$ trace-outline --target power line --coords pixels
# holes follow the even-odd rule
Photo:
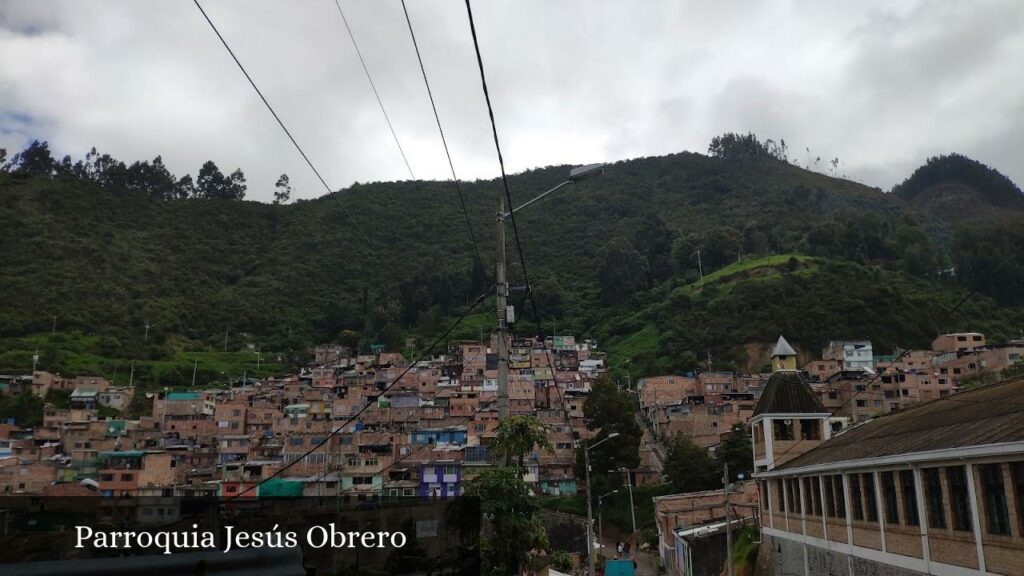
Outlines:
[[[416,54],[436,122],[443,145],[455,186],[465,218],[469,234],[474,246],[478,260],[482,260],[481,254],[472,226],[459,180],[455,171],[449,149],[436,106],[425,68],[414,32],[410,17],[404,0],[402,0],[402,7]]]
[[[541,347],[548,362],[555,383],[555,387],[571,432],[571,417],[566,406],[557,382],[556,371],[547,352],[540,316],[529,278],[524,253],[521,242],[501,150],[493,109],[491,102],[472,12],[470,0],[465,0],[470,27],[481,80],[482,89],[484,94],[501,173],[504,192],[509,209],[509,215],[512,225],[516,247],[526,286],[526,291],[531,303],[540,336]]]
[[[263,94],[208,15],[200,4],[198,0],[193,1],[220,41],[259,97],[287,136],[293,145],[319,180],[329,195],[334,197],[341,207],[340,201],[307,155]],[[372,243],[369,238],[358,226],[354,220],[342,206],[342,212],[349,221],[352,226],[368,243]]]
[[[367,78],[381,110],[385,118],[386,122],[409,173],[411,178],[416,179],[402,147],[380,96],[376,88],[364,59],[359,48],[353,33],[338,0],[333,0],[336,6]]]

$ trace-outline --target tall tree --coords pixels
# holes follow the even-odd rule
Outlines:
[[[620,302],[646,286],[648,274],[648,265],[645,258],[627,241],[621,238],[615,238],[605,245],[599,253],[601,263],[598,269],[597,273],[602,299],[605,303]]]
[[[583,465],[583,451],[588,444],[592,446],[613,433],[618,433],[617,437],[612,438],[589,453],[592,466],[592,476],[598,478],[596,484],[601,487],[603,480],[610,472],[622,468],[633,469],[640,465],[639,448],[642,437],[642,431],[635,417],[634,407],[629,395],[621,391],[606,378],[595,383],[583,407],[584,415],[589,430],[599,430],[598,435],[577,450],[576,467],[576,477],[583,479],[585,472]],[[616,473],[611,476],[617,479],[620,474]]]
[[[282,174],[277,181],[275,185],[274,198],[273,204],[286,204],[290,199],[292,191],[289,178],[286,174]]]
[[[483,565],[483,574],[498,576],[520,573],[527,564],[532,550],[545,550],[548,546],[547,532],[540,518],[540,505],[537,498],[531,495],[527,486],[515,468],[500,467],[484,471],[467,486],[466,495],[479,498],[481,511],[486,523],[481,535],[481,546]]]
[[[693,492],[707,490],[721,487],[720,475],[716,463],[709,454],[707,450],[698,446],[686,436],[679,434],[674,437],[669,446],[664,465],[664,472],[668,477],[673,489],[679,492]]]
[[[525,456],[536,447],[553,453],[553,449],[547,438],[547,431],[544,425],[536,416],[530,415],[525,416],[517,415],[511,415],[501,420],[495,430],[496,436],[489,448],[490,452],[505,461],[507,467],[515,458],[521,470],[524,466]]]
[[[733,426],[728,436],[717,449],[715,455],[719,466],[728,464],[731,481],[737,479],[739,474],[743,474],[748,479],[753,471],[753,450],[750,436],[746,427],[743,423],[737,422]]]
[[[244,173],[237,169],[228,176],[223,174],[213,161],[207,161],[200,169],[196,182],[197,197],[211,199],[240,200],[244,198],[246,189]]]
[[[49,147],[48,142],[41,142],[35,139],[31,144],[22,151],[14,156],[11,161],[11,171],[19,174],[45,176],[52,176],[57,168],[57,163],[52,156]]]
[[[672,232],[658,215],[651,213],[644,218],[634,235],[634,247],[647,259],[647,286],[653,286],[669,277],[672,272],[672,261],[671,257],[673,238]]]

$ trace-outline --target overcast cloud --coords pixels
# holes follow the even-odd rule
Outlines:
[[[792,158],[803,166],[809,157],[840,158],[847,176],[888,190],[931,155],[957,151],[987,163],[1024,185],[1024,3],[1018,0],[963,2],[952,0],[837,2],[805,1],[645,2],[476,0],[473,7],[507,167],[512,172],[545,165],[607,161],[690,150],[704,153],[712,136],[728,131],[753,131],[763,138],[786,139]],[[13,153],[31,139],[49,140],[56,153],[81,157],[92,145],[127,162],[161,155],[175,174],[193,173],[209,158],[226,171],[241,167],[249,180],[248,198],[267,201],[279,173],[289,173],[299,198],[325,193],[236,67],[191,1],[78,1],[6,0],[0,7],[0,145]],[[332,0],[206,0],[205,9],[333,189],[360,182],[409,179]],[[462,0],[407,0],[458,175],[464,179],[494,177],[498,169]],[[398,0],[343,0],[342,5],[417,178],[448,178],[448,168]]]

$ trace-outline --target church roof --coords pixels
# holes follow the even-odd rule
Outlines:
[[[823,414],[829,412],[814,393],[802,373],[795,371],[780,371],[772,374],[754,410],[753,415],[766,414]]]
[[[919,453],[1024,441],[1024,413],[1020,400],[1024,393],[1024,376],[962,392],[911,407],[901,412],[893,412],[847,430],[779,467],[789,469]]]
[[[798,355],[782,335],[780,335],[774,350],[773,353],[773,357],[778,356],[794,356]]]

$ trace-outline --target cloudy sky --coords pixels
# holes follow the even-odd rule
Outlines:
[[[1024,3],[1019,0],[821,1],[548,1],[476,0],[474,12],[507,167],[512,172],[545,165],[614,160],[688,150],[704,152],[712,136],[727,131],[752,131],[764,138],[786,139],[792,158],[802,165],[811,157],[840,158],[849,177],[887,190],[931,155],[955,151],[980,159],[1024,185]],[[257,97],[190,0],[5,0],[0,6],[0,146],[14,152],[33,138],[49,140],[55,152],[80,157],[92,146],[126,161],[160,156],[179,177],[212,158],[225,172],[240,166],[249,180],[249,199],[269,200],[278,174],[290,174],[298,197],[315,197],[325,192]],[[410,179],[332,0],[205,0],[207,12],[333,189],[359,182]],[[498,169],[462,0],[406,0],[459,176],[466,179],[494,177]],[[399,0],[342,0],[343,8],[417,179],[450,176]]]

